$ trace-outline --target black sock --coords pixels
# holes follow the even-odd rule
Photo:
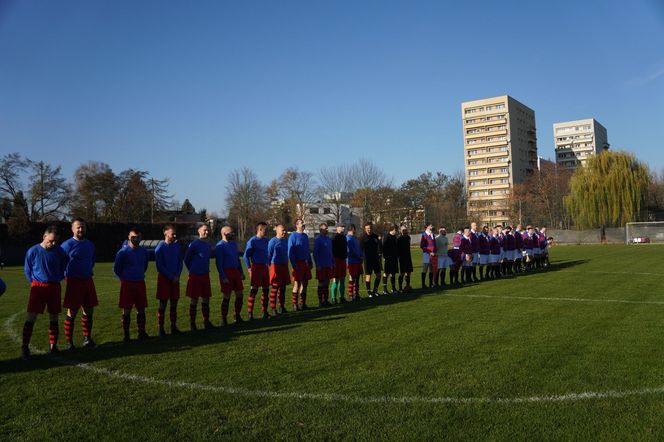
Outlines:
[[[422,288],[425,288],[426,286],[426,274],[427,273],[423,272],[421,274],[421,284]]]
[[[374,284],[373,291],[377,293],[381,278],[380,275],[376,275],[374,279]]]
[[[411,276],[409,272],[408,274],[405,275],[405,280],[407,288],[408,287],[410,287],[411,280]]]
[[[403,289],[403,285],[404,275],[399,273],[398,282],[399,291],[402,291]]]
[[[390,277],[390,282],[392,289],[393,292],[396,291],[396,283],[395,285],[396,279],[395,274],[391,274]]]

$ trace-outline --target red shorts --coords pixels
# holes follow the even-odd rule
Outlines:
[[[61,287],[60,283],[43,283],[32,280],[27,308],[27,313],[43,313],[46,307],[49,313],[59,314],[62,310],[61,305]]]
[[[66,278],[66,288],[63,307],[70,309],[77,309],[81,307],[93,307],[98,305],[98,299],[94,282],[92,278],[82,279]]]
[[[293,280],[296,282],[299,282],[312,279],[311,270],[308,261],[296,261],[296,268],[293,268],[292,273]]]
[[[269,274],[269,270],[267,264],[253,264],[252,262],[250,269],[250,287],[268,287],[270,284]]]
[[[192,298],[210,298],[212,294],[211,291],[211,285],[210,281],[209,274],[202,274],[200,275],[189,273],[188,278],[186,292],[186,296]]]
[[[179,281],[173,281],[169,279],[165,276],[160,273],[158,274],[156,296],[158,300],[166,301],[170,300],[173,301],[177,301],[180,296],[180,288]]]
[[[316,270],[316,279],[321,280],[329,280],[333,278],[334,276],[334,268],[332,267],[317,267]]]
[[[341,279],[345,278],[346,274],[346,269],[347,267],[345,259],[343,259],[335,258],[334,269],[334,278]]]
[[[288,266],[287,264],[276,264],[272,263],[270,267],[270,284],[277,286],[288,285],[290,282],[290,276]]]
[[[224,294],[228,294],[233,291],[240,292],[243,290],[243,285],[242,274],[239,268],[229,268],[227,269],[223,269],[227,280],[227,282],[223,282],[220,277],[221,291]]]
[[[348,265],[347,263],[348,271],[349,275],[353,278],[355,278],[359,277],[362,273],[362,264],[360,263],[352,263],[354,264],[349,263]]]
[[[145,281],[127,281],[121,280],[120,294],[118,306],[123,309],[130,309],[135,306],[138,309],[143,309],[147,307],[147,297]]]

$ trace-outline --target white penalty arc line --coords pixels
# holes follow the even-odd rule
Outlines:
[[[196,391],[201,391],[255,398],[307,400],[331,402],[341,402],[363,404],[450,404],[454,405],[473,404],[496,404],[507,405],[568,402],[598,399],[619,399],[632,396],[655,395],[664,394],[664,387],[659,387],[628,390],[611,390],[595,392],[592,391],[554,395],[543,395],[507,398],[493,397],[431,397],[409,396],[387,396],[363,397],[332,393],[282,392],[277,391],[255,390],[232,387],[215,386],[197,383],[164,380],[122,372],[105,368],[95,367],[90,364],[64,358],[54,355],[51,359],[63,365],[70,366],[100,375],[122,380],[145,384]],[[4,324],[5,331],[10,338],[20,344],[20,338],[11,327],[18,313],[8,317]],[[46,353],[32,346],[33,353],[40,354]]]

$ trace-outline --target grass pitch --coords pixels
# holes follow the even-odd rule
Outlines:
[[[17,361],[28,288],[20,267],[0,271],[10,290],[0,299],[0,440],[84,439],[88,440],[341,439],[429,440],[434,439],[641,439],[661,440],[664,436],[664,299],[662,295],[664,249],[656,246],[571,246],[552,249],[552,267],[545,271],[448,290],[381,297],[355,304],[300,312],[266,322],[262,320],[216,332],[187,332],[180,336],[121,345],[120,311],[117,307],[119,283],[112,275],[110,263],[97,264],[95,281],[101,302],[95,313],[94,336],[100,347],[57,359],[37,355],[28,364]],[[155,266],[151,263],[147,278],[149,298],[148,333],[156,335]],[[32,342],[36,348],[47,349],[47,316],[39,316]],[[213,274],[212,318],[219,323],[220,299],[217,274]],[[188,301],[183,297],[179,307],[179,328],[188,330]],[[316,306],[315,281],[309,289],[309,305]],[[76,322],[76,343],[81,343],[80,323]],[[414,287],[419,287],[419,268],[415,268]]]

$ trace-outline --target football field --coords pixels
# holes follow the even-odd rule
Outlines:
[[[34,358],[27,363],[18,360],[28,289],[21,266],[0,271],[10,290],[0,298],[0,440],[64,440],[375,439],[406,440],[455,439],[474,440],[567,439],[664,439],[664,246],[559,246],[551,250],[552,267],[520,276],[435,292],[416,290],[413,294],[383,296],[351,304],[301,312],[209,332],[188,332],[188,298],[181,299],[178,322],[183,335],[123,344],[118,301],[119,284],[107,263],[97,264],[95,279],[101,302],[95,313],[94,336],[99,347],[53,358],[35,353],[48,347],[47,315],[39,316],[33,335]],[[149,297],[148,334],[156,335],[155,265],[151,261],[147,279]],[[216,271],[213,280],[212,320],[220,323],[220,295]],[[317,307],[315,280],[308,291],[309,306]],[[415,253],[414,287],[419,288],[419,253]],[[75,341],[82,343],[80,321],[76,321]],[[132,320],[132,338],[136,337],[134,316]],[[60,332],[60,348],[64,348],[64,335]]]

